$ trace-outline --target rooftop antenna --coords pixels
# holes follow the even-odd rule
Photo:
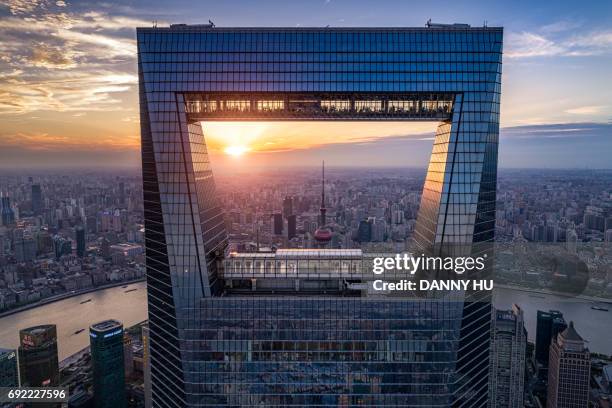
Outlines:
[[[208,21],[212,28],[213,27],[214,29],[215,26],[214,22],[209,19]]]
[[[489,21],[485,20],[483,26],[485,28],[489,27],[488,26],[488,22]]]

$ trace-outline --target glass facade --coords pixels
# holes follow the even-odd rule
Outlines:
[[[441,120],[434,143],[415,232],[417,249],[460,255],[474,251],[474,245],[493,241],[503,29],[456,26],[421,28],[229,28],[177,25],[166,28],[139,28],[138,43],[142,146],[153,407],[207,406],[328,406],[481,407],[487,404],[490,302],[479,294],[456,295],[437,299],[401,299],[352,291],[347,293],[323,279],[294,281],[294,293],[277,294],[267,286],[228,287],[220,270],[227,240],[201,124],[204,120]],[[320,289],[319,293],[300,293],[304,287]]]
[[[94,399],[96,408],[119,408],[126,407],[125,378],[124,357],[123,326],[120,322],[113,320],[107,320],[91,325],[89,332],[91,353]]]

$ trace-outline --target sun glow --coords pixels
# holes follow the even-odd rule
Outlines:
[[[371,143],[387,137],[409,136],[411,133],[422,137],[422,133],[431,134],[433,126],[431,122],[410,123],[402,122],[377,123],[335,122],[207,122],[202,125],[208,148],[212,153],[219,152],[229,156],[241,156],[247,153],[274,153],[292,151],[301,151],[331,145],[337,145],[345,143]]]
[[[236,157],[242,156],[245,153],[250,150],[248,147],[237,145],[233,145],[235,146],[229,146],[224,149],[224,152],[228,155]]]

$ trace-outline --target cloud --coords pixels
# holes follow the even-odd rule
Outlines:
[[[577,29],[581,27],[583,24],[582,22],[569,20],[562,20],[556,22],[545,25],[540,28],[540,31],[546,33],[559,33]]]
[[[536,32],[529,32],[509,33],[505,55],[510,58],[521,58],[566,56],[573,57],[612,54],[612,30],[607,29],[591,31],[586,33],[576,34],[577,23],[561,22],[545,26]]]
[[[508,49],[505,55],[511,58],[519,58],[543,56],[549,56],[558,55],[564,52],[564,48],[541,35],[528,32],[517,33],[508,35]]]
[[[60,47],[58,47],[43,43],[34,43],[31,49],[31,54],[28,61],[37,67],[56,68],[71,68],[75,66],[74,53],[70,52],[67,52]]]
[[[9,9],[10,13],[14,15],[27,14],[31,13],[40,8],[45,8],[48,3],[47,1],[25,0],[10,0],[5,2]]]
[[[146,25],[151,23],[129,16],[113,15],[98,11],[76,12],[70,10],[70,4],[64,1],[30,1],[10,0],[5,2],[10,14],[0,17],[0,115],[22,114],[42,110],[64,111],[105,110],[120,110],[124,98],[132,95],[136,80],[136,43],[134,39],[134,27]]]
[[[532,125],[505,127],[500,130],[500,137],[503,139],[550,139],[571,138],[600,137],[608,134],[612,129],[612,124],[589,122],[581,123],[562,123],[554,124]]]
[[[566,113],[578,115],[592,115],[600,113],[606,108],[606,106],[598,105],[594,105],[590,106],[584,106],[565,110]]]
[[[137,80],[136,76],[120,72],[104,71],[99,70],[82,72],[73,72],[69,69],[49,75],[24,78],[20,75],[0,80],[2,87],[0,94],[0,114],[22,114],[40,111],[101,111],[124,110],[117,96],[130,90]]]
[[[70,151],[111,151],[138,150],[140,143],[140,138],[138,135],[128,136],[110,136],[94,139],[78,137],[70,137],[46,133],[24,132],[19,132],[15,133],[0,133],[0,138],[3,148],[10,149],[18,149],[24,151],[41,151],[54,152],[59,151],[63,152]]]

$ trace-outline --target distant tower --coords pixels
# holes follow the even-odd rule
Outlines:
[[[275,235],[282,235],[283,231],[283,218],[281,213],[277,213],[273,214],[273,231]]]
[[[326,224],[326,218],[325,197],[325,171],[324,160],[322,163],[322,174],[321,195],[321,199],[319,227],[321,228],[325,226]]]
[[[287,239],[291,239],[297,236],[296,229],[297,224],[296,219],[296,215],[290,215],[287,219]]]
[[[288,220],[290,216],[293,215],[293,197],[289,196],[286,196],[283,201],[283,217]]]
[[[32,211],[34,215],[40,214],[43,208],[42,190],[40,184],[32,184],[31,189],[31,199]]]
[[[0,192],[0,203],[1,225],[9,226],[15,222],[15,217],[14,212],[10,204],[10,199],[8,195],[3,195]]]
[[[85,254],[86,244],[85,229],[81,226],[77,226],[75,230],[76,235],[77,251],[77,256],[82,258]]]
[[[320,246],[325,246],[332,238],[332,233],[330,229],[326,227],[326,218],[325,195],[325,183],[324,160],[322,166],[322,180],[321,201],[319,221],[318,228],[315,232],[314,237]]]

